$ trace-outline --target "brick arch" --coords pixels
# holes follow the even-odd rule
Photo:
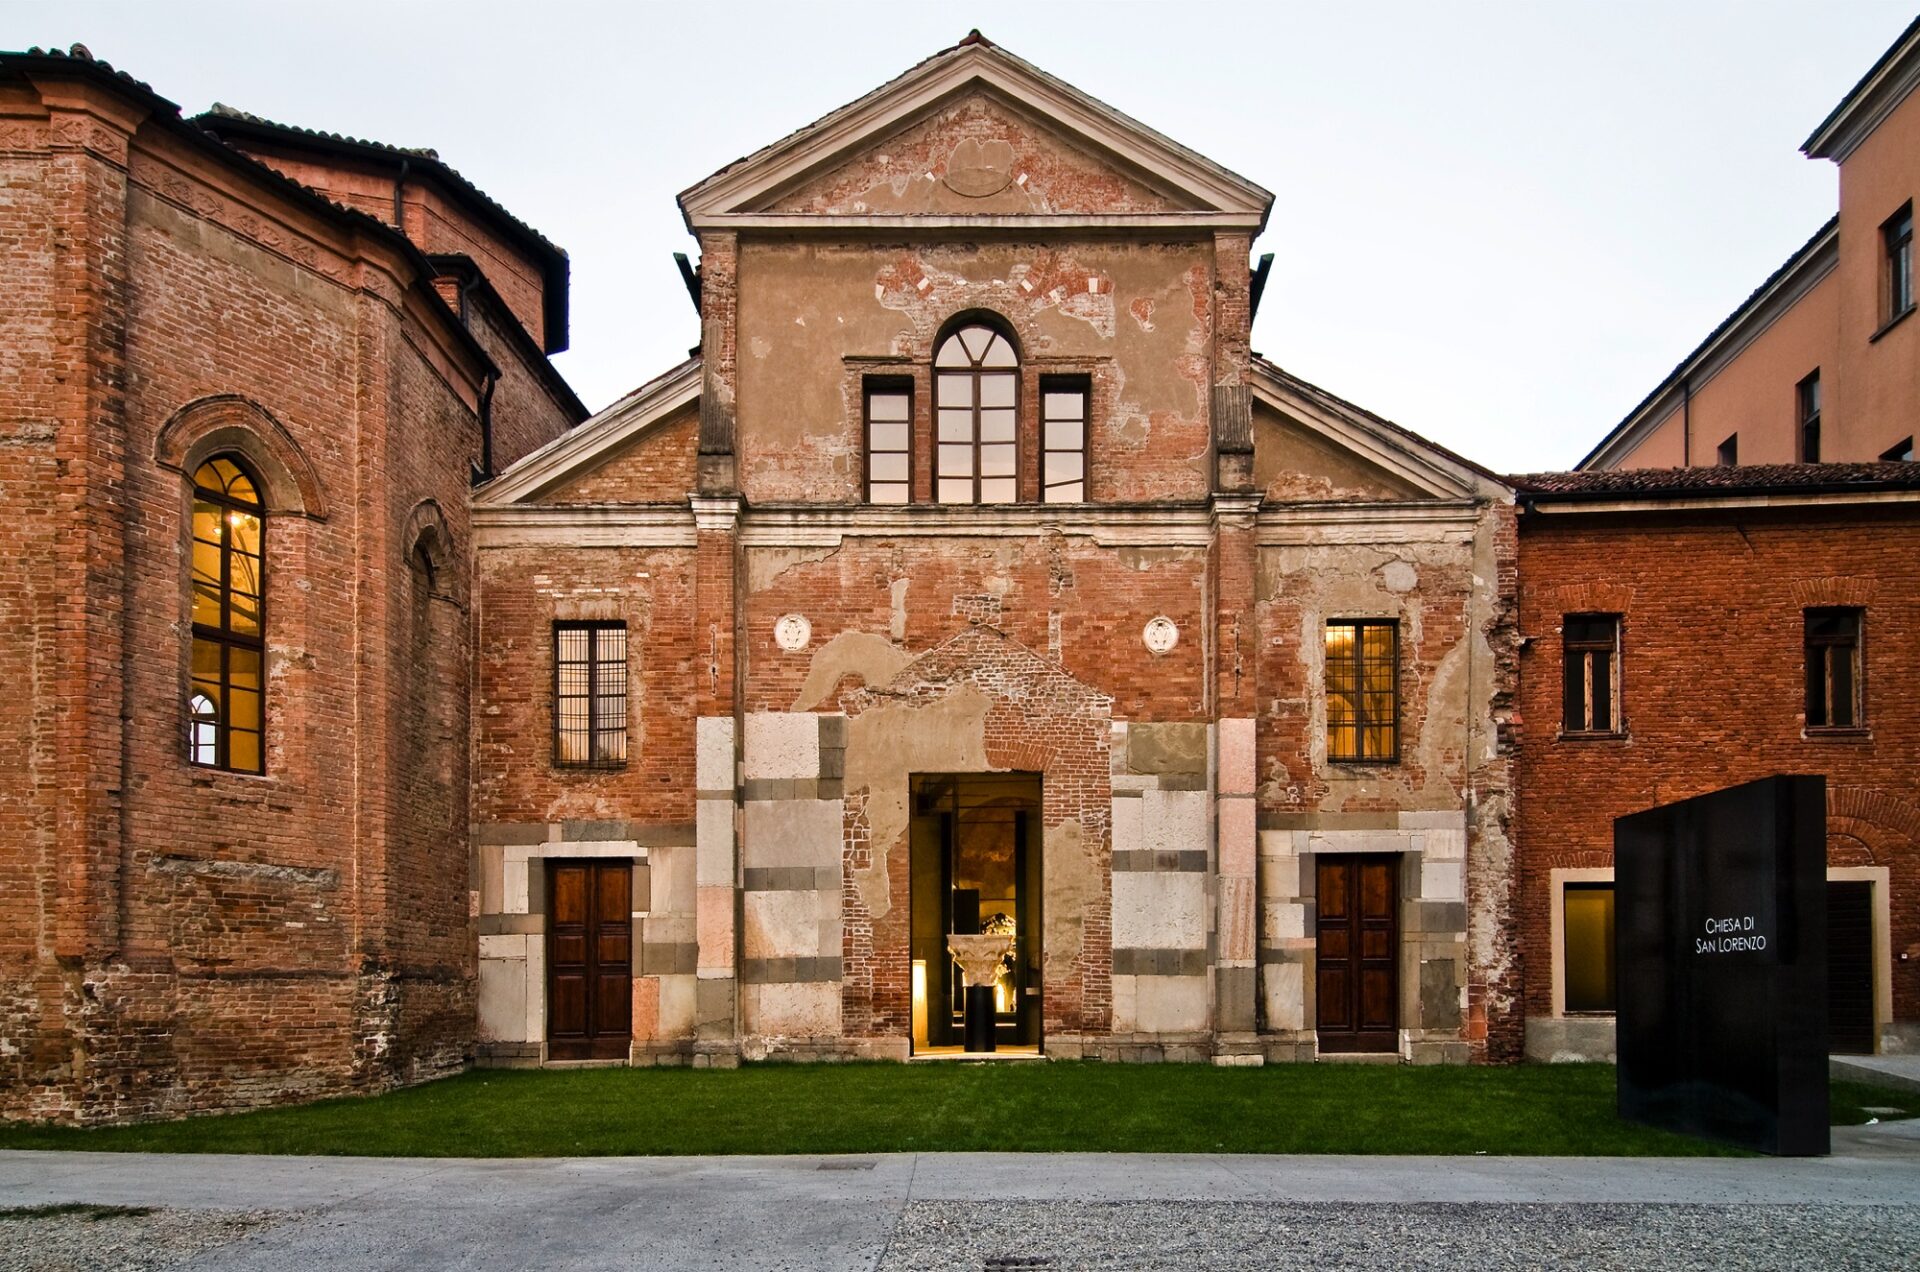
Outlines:
[[[1868,866],[1876,864],[1875,856],[1868,841],[1850,830],[1835,830],[1830,823],[1826,851],[1828,868]]]
[[[1829,606],[1864,606],[1870,603],[1876,591],[1877,580],[1868,576],[1829,576],[1798,579],[1791,582],[1790,589],[1795,604],[1802,607]]]
[[[436,500],[422,499],[410,512],[398,542],[403,546],[403,559],[408,568],[413,568],[417,559],[423,555],[432,570],[437,593],[444,596],[452,596],[450,566],[453,560],[453,538],[443,513]]]
[[[1859,786],[1830,786],[1828,792],[1828,813],[1830,829],[1835,821],[1852,821],[1901,836],[1911,844],[1920,848],[1920,806],[1882,788]]]
[[[238,394],[222,394],[199,398],[176,411],[158,432],[154,446],[154,463],[187,479],[207,459],[221,452],[235,452],[249,462],[263,485],[262,497],[269,514],[302,516],[320,521],[327,517],[327,501],[319,476],[290,432],[261,405]]]

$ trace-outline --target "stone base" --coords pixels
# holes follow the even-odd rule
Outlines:
[[[1547,1017],[1529,1016],[1525,1022],[1525,1058],[1530,1061],[1546,1063],[1595,1062],[1615,1063],[1616,1059],[1615,1044],[1615,1024],[1612,1017]]]

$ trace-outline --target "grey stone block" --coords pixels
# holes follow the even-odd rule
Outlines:
[[[546,842],[550,830],[546,823],[483,823],[474,829],[474,843],[482,845],[519,845]]]
[[[1198,774],[1204,781],[1207,765],[1207,724],[1198,722],[1166,722],[1152,723],[1130,722],[1127,737],[1128,765],[1132,772],[1146,774]]]
[[[697,970],[698,950],[697,943],[677,942],[649,943],[641,944],[641,974],[651,976],[681,974],[692,974]]]
[[[1207,852],[1203,850],[1156,851],[1151,850],[1117,850],[1112,855],[1112,870],[1119,872],[1155,872],[1204,873],[1207,868]]]
[[[1251,1032],[1256,1025],[1257,971],[1251,967],[1228,967],[1215,969],[1215,1029],[1224,1032]]]
[[[791,891],[813,891],[818,889],[820,871],[816,867],[797,866],[749,867],[744,870],[744,890],[755,892]]]
[[[638,826],[628,822],[629,832],[625,837],[633,840],[642,847],[693,847],[696,843],[697,835],[695,822],[669,823],[647,826]]]
[[[700,1039],[724,1039],[732,1036],[735,1015],[736,983],[732,978],[701,978],[696,983],[696,1032]]]
[[[1467,925],[1466,903],[1462,901],[1452,902],[1421,901],[1414,904],[1416,920],[1412,930],[1427,933],[1465,932]]]
[[[498,914],[480,916],[478,936],[496,935],[540,934],[545,932],[545,916],[537,914]]]
[[[571,842],[618,841],[632,839],[629,822],[612,820],[570,820],[562,823],[561,839]]]
[[[1203,949],[1161,949],[1117,948],[1112,953],[1112,975],[1119,976],[1200,976],[1207,972],[1209,965],[1208,953]]]
[[[1426,961],[1420,964],[1421,1028],[1449,1030],[1460,1028],[1462,1016],[1460,1005],[1456,963],[1451,960]]]
[[[844,750],[846,743],[846,716],[835,713],[822,713],[817,716],[819,728],[819,746],[823,753],[829,750]]]

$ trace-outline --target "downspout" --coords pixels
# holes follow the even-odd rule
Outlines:
[[[479,468],[472,484],[477,485],[491,479],[494,474],[493,441],[493,430],[491,418],[491,401],[499,376],[497,371],[489,370],[485,375],[480,396],[478,413],[481,432],[481,458]]]
[[[1691,387],[1690,376],[1682,376],[1683,402],[1682,414],[1683,422],[1683,467],[1692,467],[1691,454],[1691,424],[1690,415]]]
[[[404,193],[405,183],[410,171],[410,161],[402,157],[394,188],[393,201],[394,225],[402,234],[407,233],[404,221]]]

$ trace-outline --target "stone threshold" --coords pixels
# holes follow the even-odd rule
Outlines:
[[[917,1052],[909,1057],[909,1063],[953,1061],[978,1062],[996,1062],[1044,1061],[1050,1058],[1036,1048],[1007,1048],[989,1052],[973,1052],[946,1049]]]

